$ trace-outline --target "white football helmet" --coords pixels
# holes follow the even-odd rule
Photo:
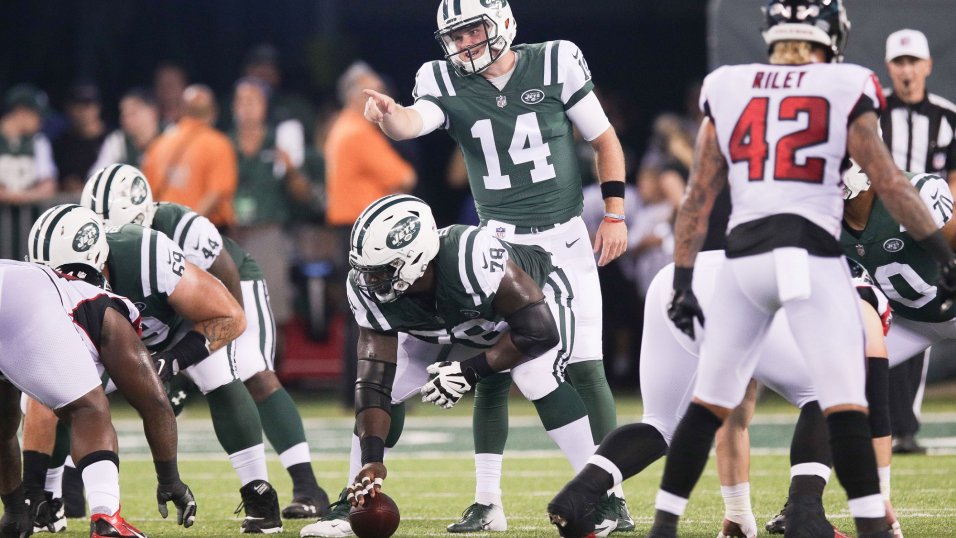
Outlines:
[[[102,270],[109,254],[109,248],[103,223],[97,215],[89,209],[76,204],[63,204],[51,208],[41,214],[31,229],[28,238],[28,260],[51,267],[61,272],[74,275],[94,284],[103,286]]]
[[[112,164],[94,172],[87,181],[81,195],[81,205],[92,210],[109,226],[119,226],[131,223],[150,228],[156,209],[149,185],[144,175],[138,168],[125,164]]]
[[[357,274],[357,284],[363,294],[377,302],[384,303],[394,301],[423,275],[428,264],[437,255],[439,248],[439,237],[436,224],[429,206],[420,199],[409,195],[397,194],[383,197],[369,205],[356,220],[351,232],[349,259],[351,265]]]
[[[844,200],[850,200],[854,198],[864,191],[870,189],[870,181],[859,165],[855,161],[850,160],[851,166],[843,173],[843,196]]]
[[[445,58],[453,65],[460,74],[465,76],[481,72],[509,51],[516,35],[516,23],[508,0],[442,0],[438,9],[436,38],[443,49]],[[480,24],[484,24],[485,40],[463,46],[457,42],[452,34]]]

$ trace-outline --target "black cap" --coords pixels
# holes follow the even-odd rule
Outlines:
[[[10,88],[5,92],[3,102],[3,112],[7,113],[19,107],[24,107],[29,108],[40,114],[45,114],[48,108],[48,98],[45,92],[30,84],[19,84]]]
[[[100,103],[100,94],[97,86],[90,82],[78,82],[71,87],[68,100],[73,103]]]

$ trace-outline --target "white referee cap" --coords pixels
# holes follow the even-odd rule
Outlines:
[[[890,61],[902,56],[910,56],[921,59],[929,60],[931,56],[927,38],[923,33],[917,30],[909,29],[903,29],[892,33],[887,37],[885,60]]]

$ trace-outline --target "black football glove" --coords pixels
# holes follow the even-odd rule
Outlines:
[[[52,518],[48,502],[42,491],[30,493],[26,492],[22,485],[9,494],[3,495],[4,512],[0,520],[0,538],[27,538],[33,534],[34,526],[45,527],[53,533]]]
[[[172,484],[159,484],[157,488],[157,495],[158,509],[160,514],[164,519],[168,517],[168,512],[166,503],[172,501],[177,510],[177,523],[187,528],[193,525],[197,511],[197,504],[191,491],[187,485],[180,481]]]
[[[939,279],[937,286],[939,295],[942,300],[941,310],[946,311],[951,308],[956,298],[956,259],[951,259],[946,263],[941,265]]]
[[[156,372],[161,382],[164,383],[168,381],[175,375],[177,367],[175,358],[170,354],[165,351],[160,351],[152,354],[151,358]]]
[[[688,335],[691,339],[695,338],[694,322],[695,317],[703,328],[704,324],[704,315],[696,297],[691,288],[685,289],[676,289],[671,302],[668,307],[667,312],[668,317],[679,330]]]

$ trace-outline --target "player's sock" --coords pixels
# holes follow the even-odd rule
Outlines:
[[[475,502],[486,505],[493,504],[503,507],[502,500],[502,491],[500,486],[502,471],[502,464],[503,456],[499,454],[475,453],[476,485]]]
[[[263,401],[256,403],[265,434],[273,448],[279,455],[281,463],[287,470],[293,482],[293,497],[303,497],[316,498],[319,494],[319,487],[312,468],[309,446],[306,439],[301,417],[293,400],[284,388],[280,388]]]
[[[869,409],[868,420],[873,439],[892,435],[891,426],[889,396],[889,364],[887,359],[883,357],[867,357],[866,395]]]
[[[886,529],[885,512],[885,505],[880,492],[879,480],[867,417],[864,413],[857,411],[832,412],[827,418],[835,471],[838,479],[846,491],[850,512],[854,518],[859,536],[863,536]]]
[[[511,373],[497,373],[481,379],[476,387],[473,411],[473,436],[475,451],[476,492],[474,501],[483,504],[494,504],[502,506],[500,481],[504,450],[508,435],[508,399],[512,383]]]
[[[265,458],[265,451],[263,442],[258,444],[229,454],[229,459],[240,480],[242,487],[255,480],[268,481],[268,475],[267,466]]]
[[[224,450],[230,455],[251,447],[262,445],[262,424],[254,401],[243,383],[237,379],[209,392],[206,396],[216,436]]]
[[[605,375],[604,364],[602,360],[590,360],[569,364],[565,369],[566,376],[580,396],[585,405],[589,419],[593,442],[596,446],[601,443],[605,436],[617,426],[617,415],[613,396]]]
[[[66,465],[64,464],[57,467],[52,467],[47,471],[44,490],[51,493],[52,498],[62,498],[62,481]]]
[[[77,464],[77,469],[81,473],[86,491],[86,497],[92,513],[101,513],[113,516],[119,509],[120,503],[119,472],[118,468],[119,462],[118,455],[111,451],[97,451],[84,456]]]
[[[595,448],[590,436],[591,430],[587,417],[587,410],[574,388],[566,383],[560,383],[556,389],[539,399],[533,401],[540,419],[548,434],[560,448],[570,463],[575,472],[581,471],[587,460],[594,452]]]
[[[639,473],[649,465],[664,455],[667,450],[667,444],[660,432],[651,425],[643,423],[632,423],[620,427],[612,431],[599,446],[589,463],[594,463],[597,457],[602,457],[613,464],[620,471],[621,479],[615,479],[612,485],[617,484]]]
[[[50,463],[51,456],[38,451],[30,450],[24,450],[22,454],[23,470],[23,484],[28,490],[37,491],[43,491],[45,487],[46,478]]]
[[[703,472],[716,433],[723,421],[704,406],[696,403],[691,403],[675,431],[666,461],[665,468],[655,508],[680,516],[695,485]]]

